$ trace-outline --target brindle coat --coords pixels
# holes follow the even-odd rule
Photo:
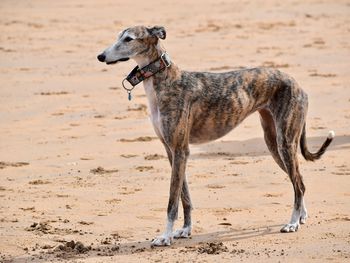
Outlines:
[[[170,245],[173,237],[188,237],[191,233],[191,214],[192,206],[185,172],[186,164],[189,154],[189,144],[204,143],[220,138],[229,132],[244,120],[247,116],[256,111],[260,112],[260,117],[266,143],[275,161],[289,176],[292,182],[295,195],[294,206],[291,221],[282,228],[281,232],[293,232],[297,230],[300,223],[305,223],[307,213],[303,198],[305,187],[299,169],[297,154],[298,143],[300,143],[302,155],[308,160],[315,160],[321,157],[334,137],[334,132],[330,132],[329,136],[317,153],[310,153],[306,147],[305,124],[308,102],[307,94],[301,89],[294,79],[276,69],[264,68],[246,69],[224,73],[190,72],[180,70],[173,62],[171,66],[144,81],[145,90],[149,101],[152,120],[155,131],[165,147],[172,168],[169,200],[167,211],[168,224],[165,233],[152,241],[152,245]],[[127,29],[120,33],[118,41],[97,57],[101,61],[110,64],[132,58],[142,67],[155,60],[164,52],[159,43],[159,39],[165,39],[166,33],[163,27],[147,28],[143,26],[138,26]],[[184,225],[182,229],[173,232],[173,224],[177,217],[180,196],[184,211]]]

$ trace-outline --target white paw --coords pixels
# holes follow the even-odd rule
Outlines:
[[[299,223],[290,223],[285,225],[281,228],[280,232],[281,231],[282,233],[295,232],[297,231],[299,227]]]
[[[180,229],[179,229],[174,232],[173,233],[173,237],[176,238],[187,238],[191,236],[191,227],[185,227]]]
[[[171,235],[162,234],[164,235],[157,237],[156,238],[152,240],[151,246],[153,247],[154,246],[170,246],[172,242],[173,239]]]

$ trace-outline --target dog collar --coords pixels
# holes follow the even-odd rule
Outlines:
[[[137,84],[163,70],[171,65],[171,60],[168,54],[164,52],[159,58],[149,64],[145,66],[140,69],[137,65],[122,82],[122,84],[123,88],[127,91],[128,95],[128,99],[131,100],[131,92]],[[133,86],[130,88],[126,88],[124,82],[127,81]]]

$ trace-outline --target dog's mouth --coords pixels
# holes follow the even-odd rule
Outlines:
[[[114,61],[106,62],[107,65],[116,64],[118,62],[128,61],[130,59],[128,58],[122,58]]]

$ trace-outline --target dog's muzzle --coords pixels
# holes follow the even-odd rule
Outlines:
[[[128,58],[122,58],[114,61],[106,62],[106,64],[111,65],[109,64],[114,64],[118,62],[128,61],[130,59]]]
[[[98,54],[97,59],[101,62],[106,62],[106,64],[110,65],[111,64],[115,64],[115,63],[129,60],[129,58],[123,58],[113,61],[108,61],[107,63],[106,61],[106,57],[103,53],[99,55]]]

